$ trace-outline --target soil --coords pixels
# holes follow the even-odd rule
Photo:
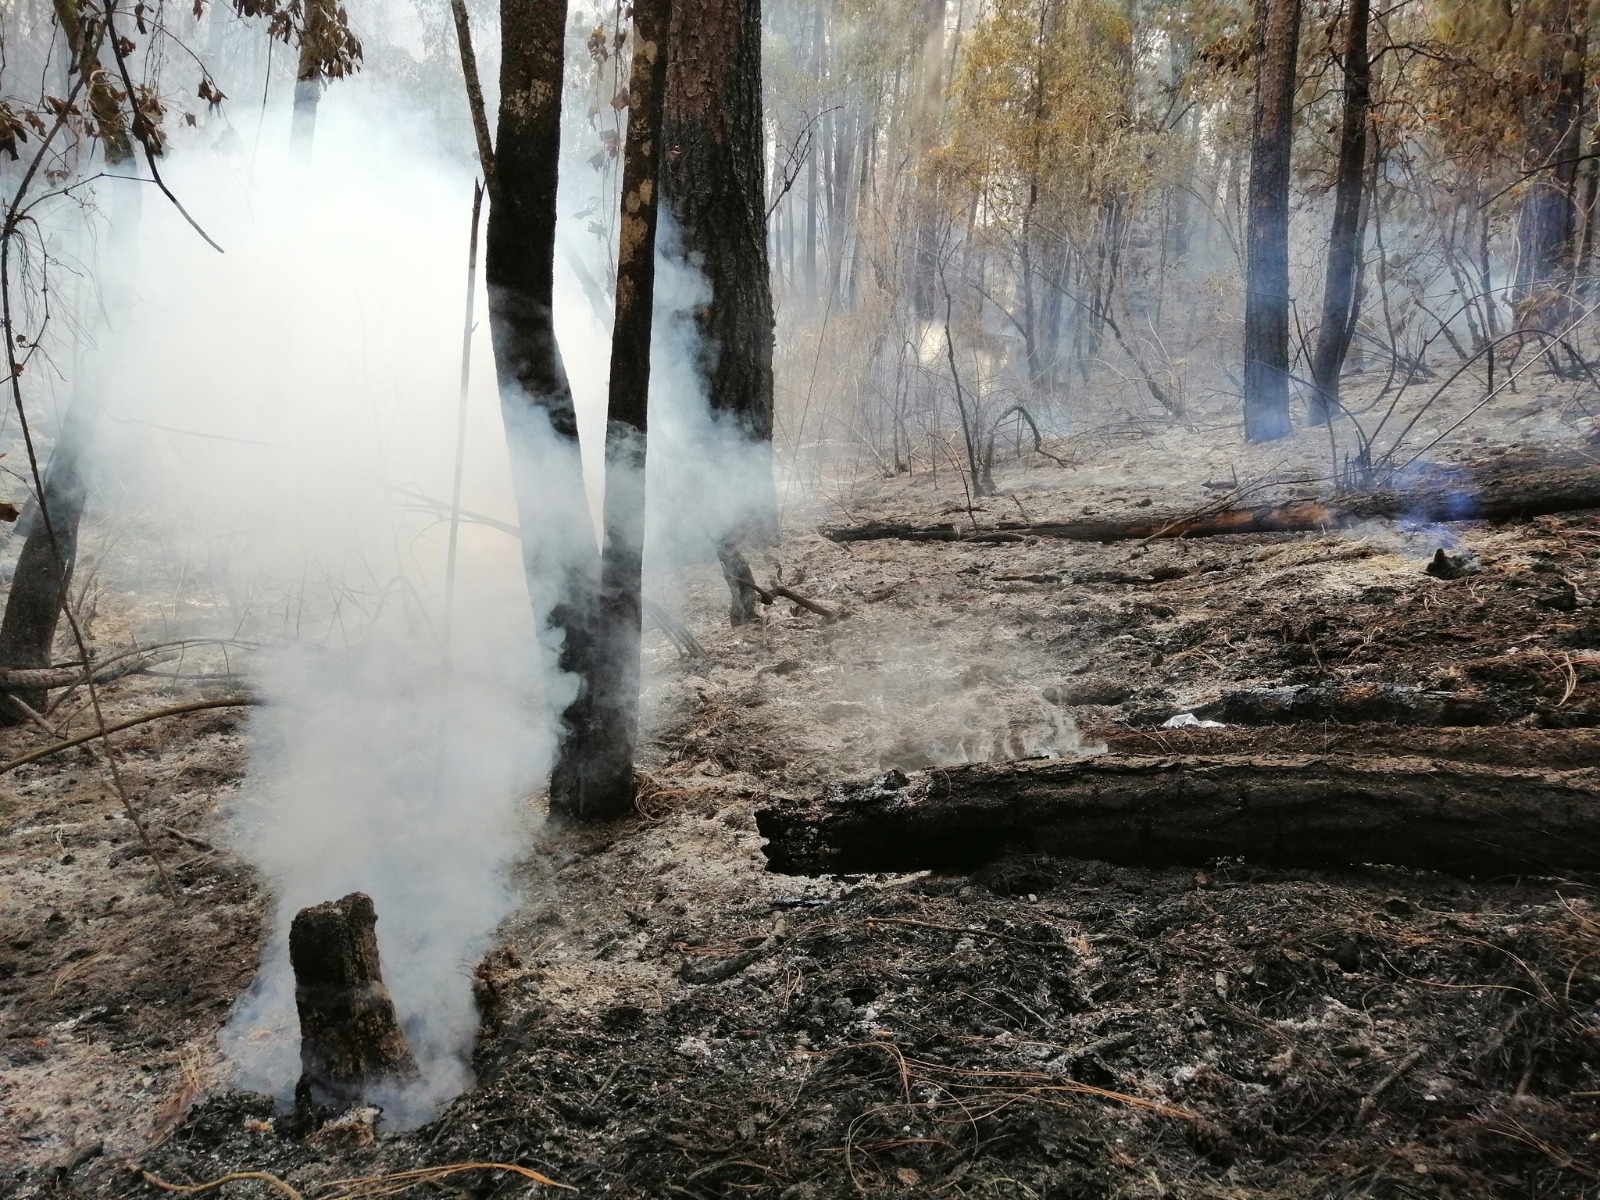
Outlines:
[[[526,900],[476,974],[483,1021],[472,1088],[421,1129],[393,1134],[361,1113],[315,1130],[228,1086],[215,1035],[255,969],[269,903],[260,880],[213,843],[212,822],[243,776],[249,732],[236,709],[178,718],[126,734],[128,781],[184,902],[172,904],[89,748],[0,775],[0,1071],[0,1194],[137,1198],[166,1194],[136,1171],[179,1185],[265,1171],[306,1196],[531,1196],[551,1189],[504,1169],[443,1170],[474,1161],[519,1165],[594,1196],[1343,1197],[1600,1197],[1600,913],[1591,879],[1464,878],[1371,865],[1304,871],[1233,860],[1162,871],[1029,855],[969,874],[807,879],[767,873],[752,812],[842,780],[974,760],[1083,752],[1405,754],[1539,768],[1600,763],[1600,513],[1575,513],[1512,525],[1247,535],[1147,544],[830,542],[814,531],[826,520],[1040,520],[1143,505],[1215,502],[1205,483],[1304,477],[1319,450],[1313,433],[1268,449],[1179,432],[1072,444],[1072,468],[1025,455],[996,468],[1002,495],[971,506],[951,471],[823,482],[823,501],[791,509],[785,539],[756,571],[844,614],[832,623],[780,601],[760,625],[731,631],[715,566],[692,569],[669,602],[707,653],[685,660],[660,633],[647,633],[649,739],[637,821],[605,831],[546,830],[520,869]],[[133,676],[106,687],[111,718],[235,686]],[[1424,571],[1441,545],[1477,568],[1447,581]],[[47,741],[27,726],[0,735],[7,757]],[[1185,713],[1212,714],[1224,727],[1163,728]],[[226,1184],[223,1195],[274,1195],[261,1180]]]

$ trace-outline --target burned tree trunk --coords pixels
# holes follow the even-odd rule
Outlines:
[[[1288,250],[1289,196],[1293,114],[1300,15],[1300,0],[1257,0],[1256,88],[1249,178],[1244,349],[1244,414],[1246,439],[1255,442],[1275,440],[1289,434],[1289,307]]]
[[[590,699],[584,725],[574,728],[562,748],[555,775],[565,782],[559,792],[552,783],[551,812],[586,821],[614,819],[633,809],[633,760],[637,742],[648,403],[662,120],[672,0],[634,0],[634,36],[629,88],[629,116],[624,147],[618,269],[611,357],[606,447],[605,530],[596,628],[586,684]]]
[[[1259,864],[1303,866],[1382,863],[1465,873],[1600,871],[1600,770],[1549,771],[1438,763],[1429,759],[1328,756],[1142,756],[1109,754],[1097,758],[970,765],[906,776],[895,771],[869,784],[837,787],[808,804],[760,809],[755,815],[771,870],[799,874],[889,872],[971,867],[1016,853],[1047,853],[1133,865],[1204,864],[1217,858],[1239,856]]]
[[[1352,312],[1361,251],[1361,205],[1366,169],[1368,111],[1370,106],[1370,64],[1368,48],[1369,0],[1350,0],[1347,15],[1348,27],[1343,61],[1344,91],[1335,198],[1321,318],[1312,366],[1314,390],[1310,400],[1310,422],[1315,426],[1329,421],[1339,394],[1339,379],[1350,341]]]
[[[345,1105],[361,1100],[382,1083],[402,1083],[417,1076],[416,1065],[397,1020],[392,1000],[382,978],[375,934],[376,912],[370,897],[358,892],[299,911],[291,925],[289,942],[301,1036],[302,1075],[297,1088],[297,1100],[323,1105]]]
[[[730,482],[737,497],[732,527],[717,530],[717,552],[730,588],[730,616],[735,626],[755,618],[752,593],[738,581],[753,579],[741,545],[768,542],[776,535],[777,503],[771,464],[774,320],[767,241],[765,149],[761,86],[761,0],[681,0],[674,7],[669,38],[662,185],[683,256],[704,274],[711,297],[695,314],[699,362],[712,415],[729,423],[748,447],[749,472]]]
[[[584,489],[575,406],[552,323],[557,187],[567,8],[564,0],[536,3],[502,0],[500,94],[485,262],[492,339],[530,600],[561,638],[558,665],[580,680],[579,691],[563,714],[569,744],[588,727],[592,692],[587,683],[593,646],[592,614],[598,584],[594,532]],[[572,768],[576,759],[566,754],[551,779],[552,803],[576,809],[580,777]]]

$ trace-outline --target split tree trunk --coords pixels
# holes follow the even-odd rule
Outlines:
[[[1361,253],[1361,205],[1366,166],[1368,112],[1370,105],[1370,64],[1368,46],[1369,0],[1349,0],[1347,34],[1343,62],[1344,90],[1335,197],[1321,319],[1312,365],[1314,390],[1310,400],[1310,423],[1317,426],[1330,420],[1339,395],[1339,380],[1351,337],[1351,317]]]
[[[730,617],[735,626],[755,619],[753,592],[738,581],[754,581],[740,545],[769,543],[776,535],[777,501],[771,465],[774,321],[767,237],[764,129],[761,90],[761,0],[679,0],[672,16],[663,133],[662,185],[683,255],[705,275],[711,299],[695,313],[699,360],[712,415],[733,425],[761,466],[754,476],[733,481],[746,522],[718,532],[718,557],[730,587]]]
[[[1293,113],[1300,14],[1300,0],[1257,0],[1256,85],[1248,200],[1245,327],[1244,340],[1244,414],[1246,439],[1255,442],[1275,440],[1289,434],[1289,303],[1288,250],[1289,195]]]
[[[586,724],[574,728],[562,747],[556,771],[570,784],[551,794],[551,812],[582,821],[612,820],[633,810],[633,760],[637,742],[648,402],[662,119],[665,92],[671,0],[634,0],[628,122],[624,145],[619,251],[606,435],[605,533],[596,632],[587,684],[590,698]]]
[[[391,997],[382,978],[375,934],[376,912],[371,898],[360,892],[301,910],[292,921],[289,942],[301,1036],[302,1075],[296,1090],[297,1099],[321,1105],[346,1105],[358,1102],[383,1083],[403,1083],[417,1077],[417,1067],[397,1020]]]
[[[1587,872],[1600,869],[1600,770],[1548,771],[1437,763],[1429,759],[1322,756],[1144,756],[1108,754],[1097,758],[970,765],[907,776],[894,772],[868,784],[840,787],[807,804],[757,810],[770,870],[794,874],[889,872],[968,868],[1016,853],[1046,853],[1133,865],[1205,864],[1217,858],[1239,856],[1256,864],[1302,866],[1379,863],[1475,874]]]
[[[491,332],[529,592],[536,611],[561,638],[558,666],[579,679],[579,691],[562,716],[570,745],[589,724],[592,623],[597,587],[595,536],[584,489],[575,406],[553,327],[554,252],[566,9],[565,0],[502,0],[500,95],[485,263]],[[553,805],[575,810],[582,784],[578,758],[564,752],[549,784]]]

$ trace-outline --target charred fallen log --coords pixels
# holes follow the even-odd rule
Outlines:
[[[292,921],[289,941],[301,1035],[302,1075],[297,1088],[297,1100],[322,1105],[345,1105],[363,1099],[377,1085],[407,1081],[417,1076],[417,1067],[398,1023],[391,998],[382,978],[375,934],[376,912],[371,898],[360,892],[301,910]]]
[[[821,530],[829,539],[843,543],[881,539],[997,543],[1036,538],[1099,542],[1219,536],[1229,534],[1303,532],[1346,527],[1377,518],[1435,523],[1475,520],[1506,521],[1600,507],[1600,469],[1593,462],[1508,457],[1488,464],[1454,470],[1436,469],[1416,478],[1415,485],[1344,494],[1330,499],[1299,499],[1271,505],[1248,507],[1216,506],[1189,512],[1147,512],[1133,518],[1050,522],[1005,522],[964,532],[952,523],[917,525],[873,522]]]
[[[1215,702],[1195,708],[1196,717],[1219,721],[1226,725],[1278,725],[1331,722],[1345,724],[1373,722],[1430,727],[1476,727],[1500,725],[1523,714],[1476,692],[1452,692],[1380,683],[1337,683],[1240,690],[1228,693]]]
[[[971,867],[1017,853],[1045,853],[1134,865],[1203,864],[1223,856],[1276,865],[1335,865],[1374,862],[1470,874],[1590,872],[1600,870],[1600,770],[1546,771],[1436,762],[1425,759],[1342,756],[1148,756],[1109,754],[1097,758],[977,764],[906,776],[896,771],[867,784],[834,787],[811,803],[768,807],[755,814],[771,870],[795,874],[854,873]]]

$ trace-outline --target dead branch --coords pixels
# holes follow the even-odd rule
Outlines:
[[[18,756],[0,764],[0,775],[68,749],[101,739],[102,734],[116,733],[161,719],[212,709],[261,705],[263,701],[257,697],[237,696],[224,698],[189,702],[142,714],[104,727]]]
[[[742,585],[756,592],[763,605],[770,606],[779,598],[786,599],[804,609],[822,617],[827,624],[841,619],[841,613],[811,600],[783,585],[777,583],[770,588],[764,588],[751,580],[739,579]]]

